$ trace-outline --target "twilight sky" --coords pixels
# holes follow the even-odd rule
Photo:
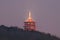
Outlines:
[[[60,0],[0,0],[0,25],[3,25],[1,24],[8,26],[17,26],[21,28],[23,28],[23,23],[28,16],[28,11],[31,11],[32,12],[32,16],[33,18],[36,22],[36,24],[37,30],[48,33],[50,33],[59,37],[60,37]]]

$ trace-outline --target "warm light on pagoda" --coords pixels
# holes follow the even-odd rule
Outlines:
[[[29,12],[29,16],[28,19],[32,19],[30,10]]]
[[[29,11],[29,15],[27,20],[25,20],[30,22],[33,21],[31,13],[31,11]]]

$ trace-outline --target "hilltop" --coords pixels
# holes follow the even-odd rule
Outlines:
[[[52,35],[41,32],[37,31],[26,31],[20,28],[16,27],[10,27],[2,25],[0,27],[0,40],[60,40],[60,38],[56,37],[57,36],[52,36]]]

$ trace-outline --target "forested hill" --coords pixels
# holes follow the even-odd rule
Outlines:
[[[26,31],[22,29],[15,27],[9,27],[2,25],[0,27],[0,40],[60,40],[60,38],[59,38],[55,36],[49,35],[51,34],[46,34],[41,32],[35,31]]]

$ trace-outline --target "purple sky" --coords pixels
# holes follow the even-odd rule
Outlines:
[[[53,34],[59,37],[60,37],[60,0],[0,0],[0,25],[5,24],[3,25],[10,26],[17,26],[21,28],[23,28],[23,23],[27,17],[28,15],[28,11],[31,11],[32,12],[32,16],[33,18],[36,22],[37,30],[44,32]]]

